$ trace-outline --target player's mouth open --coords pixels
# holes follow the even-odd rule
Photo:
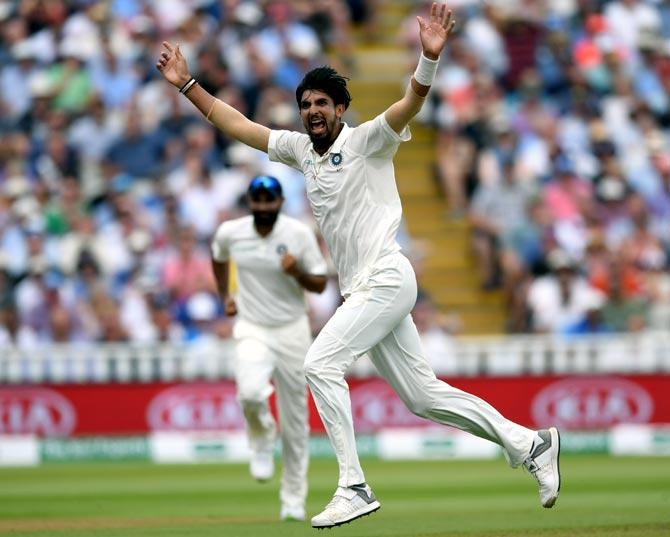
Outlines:
[[[317,134],[322,132],[326,129],[326,125],[324,120],[315,118],[310,121],[310,129],[313,133]]]

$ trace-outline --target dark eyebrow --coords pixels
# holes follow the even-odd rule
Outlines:
[[[316,104],[323,104],[328,102],[328,99],[325,97],[320,97],[314,100],[315,105]],[[310,104],[312,101],[308,98],[301,100],[300,105],[301,107]]]

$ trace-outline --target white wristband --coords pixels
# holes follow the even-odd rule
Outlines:
[[[414,75],[413,75],[416,82],[423,86],[431,86],[434,80],[437,70],[439,62],[439,58],[436,60],[429,59],[422,53]]]

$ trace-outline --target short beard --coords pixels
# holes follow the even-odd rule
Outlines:
[[[339,134],[341,129],[341,123],[336,121],[333,126],[332,130],[328,130],[328,124],[326,124],[326,131],[318,137],[309,134],[310,140],[315,151],[320,154],[324,154],[327,150],[334,142]]]
[[[314,137],[310,135],[310,139],[314,148],[318,152],[325,152],[328,148],[333,142],[331,139],[330,133],[326,133],[327,136]]]
[[[257,227],[269,227],[274,226],[278,217],[279,212],[253,212],[254,225]]]

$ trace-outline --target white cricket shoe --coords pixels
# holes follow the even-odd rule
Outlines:
[[[294,506],[283,504],[280,513],[280,517],[282,521],[304,521],[306,517],[305,510],[303,506]]]
[[[380,505],[369,486],[364,483],[345,488],[343,487],[338,487],[332,499],[321,513],[313,517],[311,521],[312,527],[317,529],[330,528],[344,524],[371,513],[379,509]]]
[[[541,503],[544,508],[551,508],[555,503],[559,494],[561,481],[559,464],[560,446],[560,438],[558,430],[553,427],[538,432],[531,448],[528,458],[524,461],[524,465],[535,478],[538,483]]]
[[[258,481],[263,482],[267,481],[273,477],[274,473],[274,460],[273,453],[269,451],[259,451],[257,452],[253,452],[250,461],[250,473],[253,478]]]

